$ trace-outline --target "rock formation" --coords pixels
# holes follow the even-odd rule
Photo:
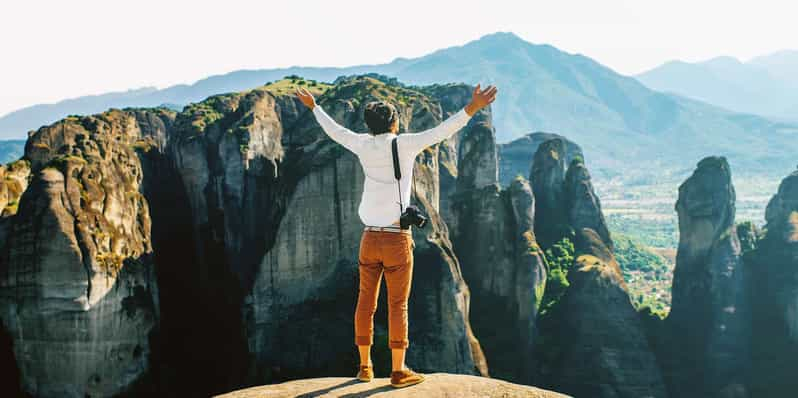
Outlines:
[[[460,133],[457,151],[457,174],[453,192],[442,191],[442,196],[447,196],[452,209],[449,224],[455,251],[460,261],[464,277],[471,291],[471,323],[485,353],[491,376],[527,384],[531,379],[532,350],[536,319],[545,280],[545,260],[532,232],[534,216],[534,196],[528,182],[521,177],[504,190],[498,184],[495,136],[489,113],[485,112],[474,116],[467,129]]]
[[[752,322],[751,396],[791,396],[798,388],[798,382],[794,371],[798,366],[798,285],[798,170],[782,180],[777,193],[769,202],[766,212],[766,236],[759,241],[755,250],[745,257],[747,268],[751,276]]]
[[[30,166],[28,161],[22,159],[11,163],[8,166],[0,165],[0,217],[8,217],[15,214],[18,210],[19,200],[22,194],[27,188],[29,182],[30,172]],[[0,238],[0,247],[2,244],[2,238]]]
[[[575,143],[560,135],[551,133],[541,132],[535,132],[523,136],[512,141],[503,144],[499,144],[497,149],[499,161],[499,180],[502,186],[508,186],[517,176],[528,177],[533,161],[533,156],[537,151],[538,147],[544,142],[557,138],[562,139],[564,146],[564,164],[570,164],[573,159],[580,158],[584,158],[581,148]]]
[[[575,159],[570,163],[565,177],[562,200],[567,218],[567,224],[575,231],[590,229],[597,235],[611,253],[614,246],[602,211],[600,201],[593,188],[590,175],[582,159]]]
[[[565,143],[562,139],[557,138],[542,142],[534,155],[532,166],[529,173],[529,178],[536,200],[536,216],[534,220],[534,230],[541,246],[546,248],[567,234],[569,229],[568,216],[569,207],[564,204],[564,194],[563,189],[565,185],[566,169]]]
[[[142,171],[134,147],[139,143],[143,128],[132,114],[114,110],[101,115],[67,119],[39,130],[28,139],[24,161],[30,165],[31,181],[19,200],[18,212],[4,221],[0,273],[0,315],[12,341],[22,389],[33,396],[50,397],[108,396],[132,391],[148,376],[152,334],[157,330],[159,311],[157,290],[149,231],[151,221],[147,202],[141,193]],[[168,119],[174,116],[167,112],[156,112],[158,118]]]
[[[686,397],[734,397],[747,396],[746,375],[748,363],[751,320],[749,300],[746,289],[747,277],[740,255],[740,245],[734,221],[735,211],[735,195],[729,166],[724,157],[708,157],[699,162],[695,171],[679,188],[679,197],[675,207],[678,214],[680,237],[674,273],[672,308],[666,320],[667,335],[666,342],[667,351],[663,356],[667,367],[666,373],[671,394]]]
[[[546,189],[554,189],[561,195],[557,200],[537,207],[536,214],[546,209],[562,216],[567,226],[575,231],[575,261],[568,273],[569,286],[560,300],[540,322],[540,337],[535,347],[537,366],[536,384],[577,396],[610,397],[666,397],[665,389],[657,360],[650,346],[639,317],[630,301],[621,272],[612,252],[612,242],[601,212],[600,201],[594,192],[589,173],[580,159],[573,159],[560,187],[552,185],[563,176],[558,159],[562,142],[556,139],[542,144],[535,156],[537,168],[533,168],[532,178],[541,179],[540,192],[546,196]]]
[[[30,171],[29,161],[18,160],[7,165],[0,166],[0,254],[5,248],[6,233],[11,222],[18,209],[19,199],[29,183]],[[6,329],[0,317],[0,369],[6,369],[6,376],[0,380],[0,391],[9,396],[22,396],[23,393],[19,384],[20,380],[18,365],[13,352],[13,339]],[[5,272],[4,263],[0,263],[0,276]]]

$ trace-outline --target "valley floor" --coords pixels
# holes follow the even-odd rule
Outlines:
[[[620,251],[621,255],[630,250],[634,253],[626,264],[620,260],[633,303],[637,306],[650,306],[664,316],[670,309],[672,278],[679,238],[678,221],[674,207],[678,196],[678,189],[684,178],[641,184],[626,184],[619,180],[596,179],[595,185],[608,224],[616,244],[616,251]],[[763,176],[747,176],[734,178],[736,194],[736,219],[738,223],[750,221],[761,228],[764,223],[764,215],[768,200],[776,193],[780,179]],[[631,241],[628,245],[618,242],[619,238]],[[648,264],[634,264],[635,261],[644,261]],[[656,256],[659,260],[652,261],[651,255]]]

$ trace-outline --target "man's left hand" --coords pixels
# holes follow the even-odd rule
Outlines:
[[[298,87],[294,90],[296,95],[305,106],[312,110],[316,105],[315,100],[312,94],[308,90],[303,87]]]

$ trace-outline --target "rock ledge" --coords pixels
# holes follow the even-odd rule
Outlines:
[[[513,398],[517,397],[534,398],[563,398],[568,396],[554,392],[485,377],[442,373],[425,374],[426,380],[418,385],[397,389],[390,386],[388,378],[375,378],[372,382],[365,383],[353,378],[339,377],[318,378],[297,380],[283,383],[249,388],[218,396],[222,398],[244,398],[267,397],[271,398],[294,397],[384,397],[424,397],[428,398],[445,397],[474,398],[494,397]]]

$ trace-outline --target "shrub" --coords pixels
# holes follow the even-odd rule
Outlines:
[[[574,260],[574,246],[572,241],[566,237],[554,243],[551,247],[545,250],[545,254],[547,262],[547,278],[541,306],[541,314],[545,313],[557,303],[566,291],[569,285],[567,277],[569,269]]]

